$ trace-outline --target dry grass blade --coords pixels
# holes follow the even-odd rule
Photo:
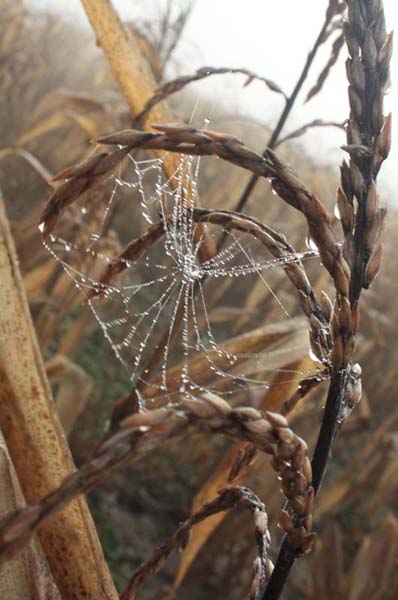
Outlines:
[[[49,186],[53,187],[53,176],[43,164],[30,152],[22,148],[16,148],[11,147],[0,149],[0,160],[5,157],[13,154],[22,158],[30,164],[30,165]]]
[[[175,549],[185,549],[189,541],[191,530],[194,526],[208,518],[236,507],[244,507],[249,509],[253,515],[256,542],[258,555],[254,563],[254,578],[250,596],[251,600],[260,600],[272,570],[272,564],[268,557],[270,542],[270,535],[268,529],[268,518],[263,504],[253,492],[247,488],[231,486],[218,491],[218,497],[205,503],[184,522],[170,539],[154,551],[151,557],[138,568],[121,594],[121,600],[132,600],[136,597],[136,593],[150,576],[158,572],[161,567]]]
[[[210,366],[215,366],[227,373],[239,375],[244,375],[263,373],[264,367],[268,371],[272,371],[285,368],[287,362],[295,356],[299,357],[308,356],[308,329],[304,320],[296,319],[287,325],[283,322],[270,325],[251,331],[226,341],[220,345],[222,352],[243,355],[237,359],[233,365],[223,356],[214,351],[210,351],[204,356],[195,357],[187,362],[182,362],[167,370],[164,379],[166,381],[168,397],[175,399],[182,395],[179,392],[182,382],[182,374],[186,363],[192,378],[199,385],[223,389],[227,382],[220,381],[217,375]],[[163,379],[158,377],[142,389],[140,394],[143,398],[164,401],[164,392],[162,392],[162,383]],[[122,413],[125,417],[129,414],[128,405],[124,407],[122,403],[118,403],[117,410],[113,416],[113,424],[119,421]],[[265,365],[259,365],[257,358],[253,360],[250,355],[261,352],[269,352]],[[292,378],[291,372],[287,375]],[[117,414],[118,419],[114,421]]]

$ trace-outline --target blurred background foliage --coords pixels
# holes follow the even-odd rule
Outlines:
[[[87,33],[52,15],[27,12],[22,1],[3,0],[0,16],[0,183],[11,222],[31,309],[58,410],[78,465],[104,433],[114,402],[129,391],[129,381],[88,310],[82,306],[78,291],[41,244],[36,221],[52,188],[51,177],[66,166],[82,159],[92,150],[91,140],[107,133],[130,126],[132,114],[104,57]],[[314,552],[296,566],[286,596],[293,599],[385,599],[398,597],[398,522],[396,517],[398,484],[398,417],[396,401],[398,393],[397,298],[398,290],[396,240],[397,213],[390,206],[385,241],[386,254],[381,274],[370,292],[364,296],[360,337],[357,354],[364,371],[364,398],[341,433],[315,512],[315,529],[319,532]],[[114,477],[88,496],[104,550],[118,588],[122,587],[134,568],[187,517],[197,493],[201,499],[221,488],[235,452],[233,443],[198,436],[177,442]],[[176,592],[178,598],[243,598],[250,585],[249,557],[255,552],[248,515],[234,512],[194,539],[196,556]],[[154,23],[129,24],[158,82],[162,81],[165,66],[171,62],[189,12],[166,12]],[[233,208],[249,177],[244,171],[207,158],[202,163],[199,185],[201,204],[217,208]],[[337,167],[323,164],[307,153],[301,141],[292,141],[281,147],[281,152],[333,213],[338,179]],[[297,249],[305,249],[305,231],[300,215],[275,200],[265,182],[259,182],[245,210],[285,233]],[[280,536],[276,523],[282,499],[267,461],[261,458],[248,471],[243,480],[263,499],[270,517],[274,553]],[[242,306],[241,318],[224,316],[223,327],[235,335],[275,321],[275,314],[262,288],[250,290]],[[104,248],[116,251],[138,232],[129,224],[136,222],[137,202],[123,190],[103,241]],[[293,411],[295,430],[313,445],[326,390],[322,385]],[[234,115],[224,106],[228,118],[214,117],[210,127],[238,136],[249,146],[262,151],[268,131]],[[173,583],[180,559],[177,555],[144,589],[141,596],[148,599],[163,596]],[[188,89],[170,99],[177,120],[189,121],[195,98]],[[295,303],[280,274],[274,274],[270,280],[287,303]],[[212,106],[212,99],[200,103],[194,120],[200,125]],[[88,235],[87,224],[79,223],[74,213],[64,227],[76,227],[76,235]],[[328,288],[314,266],[309,271],[316,288]],[[309,358],[297,358],[295,368],[305,368]],[[235,292],[231,286],[218,299],[222,308],[224,296]],[[91,213],[92,223],[97,219],[94,200]],[[262,398],[252,396],[251,401],[258,406]],[[97,193],[110,194],[106,185]],[[281,387],[273,386],[270,390],[276,395]]]

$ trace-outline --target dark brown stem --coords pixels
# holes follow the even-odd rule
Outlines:
[[[348,0],[348,19],[345,30],[347,44],[350,56],[347,62],[347,73],[349,84],[350,117],[348,122],[347,135],[348,146],[343,147],[350,153],[350,165],[344,163],[342,169],[342,186],[339,191],[339,206],[342,210],[342,225],[345,238],[344,250],[351,267],[349,291],[349,302],[337,293],[334,332],[334,349],[342,347],[334,356],[340,358],[331,380],[321,427],[312,460],[313,482],[315,494],[320,486],[327,467],[334,441],[342,422],[342,409],[349,406],[351,362],[358,317],[358,303],[363,288],[367,288],[379,269],[381,258],[380,245],[377,246],[385,211],[379,209],[375,182],[378,170],[389,152],[391,119],[383,117],[383,97],[388,79],[389,62],[391,54],[391,39],[386,33],[382,3],[371,0]],[[285,535],[270,582],[263,596],[264,600],[278,600],[297,556]],[[342,309],[350,316],[343,325],[339,319]],[[354,200],[358,204],[355,215]]]
[[[312,461],[313,481],[314,490],[316,495],[321,485],[323,478],[330,456],[330,451],[338,429],[338,416],[341,409],[341,402],[343,395],[345,376],[344,372],[339,372],[331,378],[323,419]],[[281,594],[292,567],[298,555],[292,547],[286,535],[283,539],[276,563],[271,577],[269,583],[263,596],[263,600],[278,600]]]
[[[305,63],[299,78],[291,94],[288,98],[274,130],[262,155],[265,156],[268,149],[274,149],[297,98],[307,77],[318,50],[323,41],[331,20],[334,15],[330,15],[328,10],[325,20]],[[237,204],[235,209],[238,213],[244,208],[250,196],[256,185],[259,178],[257,175],[253,175],[250,179]]]

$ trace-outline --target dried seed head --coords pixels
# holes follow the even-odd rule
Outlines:
[[[304,521],[304,525],[307,531],[311,531],[313,523],[313,518],[311,513],[310,513],[305,517]]]
[[[333,311],[333,306],[332,302],[326,292],[322,290],[320,294],[320,302],[323,313],[327,321],[330,322],[332,313]]]
[[[374,181],[372,181],[369,187],[368,194],[366,200],[366,216],[369,222],[375,218],[377,212],[378,204],[378,197],[376,185]]]
[[[344,24],[344,30],[346,42],[348,49],[349,53],[353,58],[353,56],[357,56],[359,53],[359,46],[356,35],[354,33],[350,24],[346,22]]]
[[[340,334],[334,336],[333,343],[333,347],[331,355],[331,361],[334,368],[336,370],[342,367],[344,360],[344,351],[343,342],[342,338]]]
[[[310,487],[306,496],[306,500],[305,498],[306,504],[306,514],[310,513],[312,512],[314,500],[315,492],[313,487]]]
[[[292,458],[292,465],[298,467],[300,467],[304,459],[307,455],[308,451],[308,447],[305,441],[300,438],[295,438],[298,440],[298,444],[295,449],[294,454]]]
[[[277,446],[276,450],[276,454],[277,458],[283,461],[287,461],[291,459],[295,453],[295,449],[293,445],[289,445],[281,443]]]
[[[383,44],[378,54],[377,58],[377,62],[379,66],[389,65],[391,60],[393,49],[393,32],[387,35]]]
[[[340,296],[338,299],[338,319],[339,323],[340,331],[345,332],[350,332],[352,329],[352,316],[350,302],[346,296]]]
[[[273,429],[272,425],[265,419],[261,417],[261,419],[250,421],[245,422],[245,428],[249,431],[259,436],[263,436],[269,434]]]
[[[348,296],[349,288],[349,279],[350,269],[348,264],[343,257],[340,249],[338,249],[335,260],[333,272],[333,277],[335,285],[337,292],[343,296]]]
[[[377,140],[376,147],[376,154],[380,155],[383,160],[387,158],[389,154],[391,146],[391,129],[392,117],[390,113],[385,119],[379,136]]]
[[[354,57],[351,61],[350,65],[347,69],[350,73],[350,83],[354,86],[356,90],[359,94],[363,94],[366,84],[365,70],[361,60],[357,57]]]
[[[312,468],[311,463],[308,457],[305,457],[300,466],[301,469],[308,483],[312,483]]]
[[[343,246],[343,255],[348,264],[352,267],[354,260],[354,239],[352,233],[348,233],[344,241]]]
[[[194,415],[200,418],[209,418],[214,417],[215,413],[214,409],[209,403],[197,398],[184,398],[183,403],[186,408]]]
[[[216,412],[220,414],[225,416],[229,416],[232,411],[232,409],[228,402],[216,395],[211,392],[206,392],[201,394],[201,399],[209,404],[210,406],[214,408]]]
[[[380,269],[383,256],[383,246],[380,242],[375,248],[369,260],[365,271],[364,280],[364,287],[367,288],[371,285],[378,273]]]
[[[374,40],[372,28],[369,28],[366,33],[364,43],[362,47],[362,59],[367,67],[372,70],[375,68],[377,62],[378,56],[377,48]]]
[[[352,188],[357,198],[360,199],[366,190],[366,186],[361,172],[358,166],[353,162],[351,162],[351,180]]]
[[[288,427],[288,422],[286,418],[282,415],[279,413],[267,411],[266,414],[267,418],[272,425],[276,428],[283,427]]]
[[[287,467],[282,471],[281,475],[282,479],[293,482],[296,479],[298,472],[296,469],[292,469],[291,467]]]
[[[296,497],[296,493],[293,486],[292,482],[289,482],[282,480],[281,485],[281,489],[283,493],[286,497],[292,501]]]
[[[359,325],[360,313],[359,304],[357,300],[353,305],[352,310],[352,324],[353,332],[355,333],[358,329]]]
[[[351,182],[350,168],[346,161],[344,160],[340,168],[341,172],[341,180],[344,193],[350,203],[352,204],[353,196],[353,192]]]
[[[154,410],[138,413],[136,413],[128,417],[121,421],[120,426],[123,428],[130,428],[144,426],[148,426],[152,427],[164,422],[174,414],[172,410],[165,408],[160,408]]]
[[[312,548],[316,536],[317,535],[313,532],[307,535],[303,541],[301,546],[301,550],[304,554],[308,554],[311,552]]]
[[[304,495],[305,493],[308,489],[308,482],[304,475],[300,474],[296,476],[296,478],[293,485],[296,495]]]
[[[276,432],[276,434],[280,441],[284,444],[291,444],[295,438],[295,434],[288,428],[279,428]]]
[[[358,93],[353,86],[350,86],[348,90],[350,108],[353,114],[358,120],[362,118],[363,106],[362,100]]]
[[[255,511],[254,516],[254,520],[256,529],[263,535],[267,532],[268,528],[268,518],[266,512],[257,508]]]
[[[249,420],[258,420],[262,418],[262,417],[261,413],[257,410],[251,407],[238,407],[240,408],[233,409],[233,411],[232,415],[238,418],[238,420],[246,421]]]
[[[361,145],[363,142],[362,133],[360,128],[358,124],[355,119],[352,118],[348,120],[347,133],[347,140],[349,144],[357,144]]]
[[[279,521],[279,525],[285,532],[289,532],[293,530],[295,526],[293,521],[289,515],[285,510],[282,510],[280,514]]]
[[[353,227],[354,219],[354,212],[352,204],[350,204],[342,188],[339,188],[337,195],[337,205],[339,212],[341,222],[345,235],[352,231]]]
[[[286,463],[285,459],[280,459],[278,456],[274,455],[271,461],[271,465],[274,471],[278,473],[282,471],[286,467]]]

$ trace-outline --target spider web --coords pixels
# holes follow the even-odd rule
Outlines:
[[[163,157],[140,160],[129,154],[126,166],[111,178],[99,198],[84,198],[62,217],[54,232],[44,244],[85,298],[93,291],[101,296],[87,300],[90,308],[117,358],[124,366],[143,405],[179,402],[182,396],[210,392],[228,396],[268,387],[271,376],[280,369],[274,359],[282,349],[267,348],[267,343],[261,331],[252,333],[259,338],[254,344],[250,342],[250,336],[234,331],[234,323],[245,317],[245,295],[260,281],[267,299],[280,319],[291,319],[290,309],[273,289],[273,272],[283,276],[283,264],[292,261],[303,261],[317,256],[314,250],[277,259],[270,259],[266,249],[259,241],[247,234],[231,230],[220,250],[211,258],[199,261],[202,238],[193,219],[193,210],[198,191],[200,158],[182,156],[174,174],[168,179],[164,176]],[[125,201],[132,207],[126,218],[118,219],[131,238],[140,236],[151,225],[168,218],[163,238],[147,249],[144,255],[135,262],[124,261],[124,271],[108,284],[101,283],[100,274],[112,262],[118,242],[110,228]],[[205,234],[218,243],[222,234],[220,227],[207,226]],[[302,379],[306,373],[291,369],[291,379]],[[296,349],[289,346],[287,356]]]

